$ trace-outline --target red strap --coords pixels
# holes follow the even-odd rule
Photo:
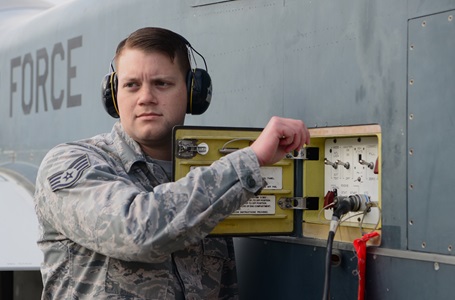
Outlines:
[[[358,293],[358,300],[363,300],[365,295],[365,289],[366,257],[366,245],[367,241],[374,237],[379,236],[379,232],[372,232],[366,234],[361,238],[354,240],[353,244],[357,254],[358,262],[358,274],[359,278]]]

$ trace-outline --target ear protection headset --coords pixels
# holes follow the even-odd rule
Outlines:
[[[193,51],[197,53],[204,61],[205,69],[195,68],[188,71],[186,76],[187,96],[187,114],[199,115],[205,112],[210,105],[212,94],[212,85],[205,58],[200,53],[196,51],[186,39],[179,35],[183,42],[188,47],[189,59],[191,65],[191,57],[194,59]],[[114,118],[119,118],[119,114],[117,102],[118,79],[112,61],[110,65],[111,72],[104,77],[101,85],[102,103],[107,113]]]

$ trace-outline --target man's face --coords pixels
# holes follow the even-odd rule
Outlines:
[[[144,148],[164,147],[171,145],[172,128],[176,125],[182,125],[186,114],[187,99],[186,80],[184,75],[178,64],[177,58],[172,62],[169,56],[158,52],[146,53],[140,50],[127,48],[123,50],[117,61],[118,88],[117,95],[120,119],[125,131],[130,136]]]

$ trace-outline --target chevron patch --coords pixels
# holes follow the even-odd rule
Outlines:
[[[54,192],[58,190],[70,187],[80,179],[83,173],[83,171],[90,167],[90,163],[87,153],[78,157],[65,171],[61,171],[54,174],[49,177],[48,176],[48,180],[52,190]]]

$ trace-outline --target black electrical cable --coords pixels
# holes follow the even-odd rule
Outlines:
[[[325,271],[324,282],[323,295],[322,300],[328,300],[329,298],[330,286],[330,282],[332,255],[333,242],[338,224],[341,217],[352,209],[352,204],[349,198],[346,198],[342,200],[337,200],[336,208],[333,213],[332,218],[330,225],[330,229],[328,237],[326,250]]]
[[[329,231],[326,250],[325,270],[324,283],[323,295],[322,300],[328,300],[329,298],[330,286],[331,264],[331,260],[333,243],[335,232],[333,231]]]
[[[347,197],[336,197],[335,202],[334,211],[332,215],[332,219],[330,224],[330,228],[327,243],[326,252],[325,269],[324,284],[323,295],[322,300],[329,300],[330,284],[331,267],[332,259],[332,254],[333,242],[338,225],[339,221],[343,215],[351,211],[358,211],[366,208],[365,203],[368,202],[364,199],[369,199],[368,196],[364,195],[355,194]]]

